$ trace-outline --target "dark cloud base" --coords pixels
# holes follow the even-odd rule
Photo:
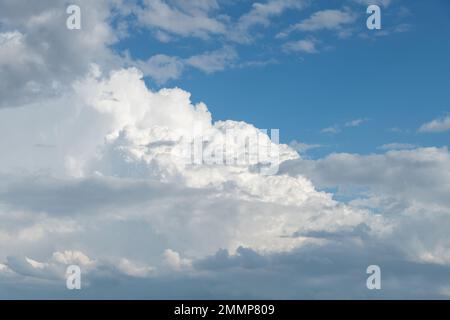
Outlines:
[[[78,292],[66,290],[64,281],[37,280],[30,278],[22,278],[18,283],[11,279],[7,281],[1,280],[0,299],[185,299],[415,299],[449,299],[444,289],[450,287],[450,267],[432,264],[409,262],[392,248],[379,246],[367,248],[338,244],[320,247],[311,246],[288,253],[280,253],[269,255],[261,255],[250,249],[240,247],[235,255],[231,255],[225,250],[218,251],[215,255],[195,262],[194,272],[156,276],[144,279],[126,276],[120,273],[112,266],[105,265],[86,275],[85,281],[90,284]],[[382,290],[367,290],[366,285],[366,267],[371,264],[377,264],[381,267],[382,277]]]

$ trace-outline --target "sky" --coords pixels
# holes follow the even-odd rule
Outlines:
[[[377,148],[387,143],[417,144],[423,146],[444,146],[448,135],[418,135],[417,130],[425,121],[447,116],[449,96],[447,88],[449,65],[446,61],[450,49],[448,40],[450,29],[448,15],[449,4],[445,1],[437,1],[432,6],[415,0],[407,5],[399,1],[386,2],[388,6],[382,16],[383,32],[369,32],[366,27],[366,6],[357,3],[338,1],[325,4],[320,2],[312,2],[302,10],[287,10],[262,30],[257,29],[251,43],[237,44],[224,38],[201,40],[183,37],[165,44],[150,38],[147,32],[136,33],[117,45],[118,50],[127,50],[133,58],[146,59],[162,52],[171,56],[184,57],[220,50],[225,46],[233,46],[236,55],[221,63],[224,70],[211,73],[191,70],[164,84],[185,88],[193,94],[194,101],[207,101],[215,120],[244,119],[260,128],[282,128],[281,140],[286,143],[297,140],[314,145],[327,145],[326,150],[313,150],[320,155],[334,151],[367,153],[377,152]],[[354,16],[349,22],[326,28],[319,25],[316,30],[292,33],[289,38],[279,39],[275,36],[296,22],[306,19],[316,12],[324,10],[350,10]],[[282,48],[287,42],[308,39],[317,42],[315,52],[287,52]],[[223,12],[236,19],[252,8],[250,0],[224,5]],[[356,120],[363,120],[356,128],[344,130],[340,128]],[[336,127],[340,134],[323,134],[322,129]],[[147,84],[158,89],[159,85],[149,77]],[[349,32],[344,37],[338,34],[344,32]]]
[[[449,1],[355,0],[318,1],[308,0],[264,0],[256,1],[212,0],[103,0],[43,1],[0,0],[0,243],[0,299],[104,299],[218,299],[309,299],[450,298],[450,155],[450,89],[450,5]],[[82,275],[81,290],[66,289],[68,265],[79,265]],[[366,267],[373,265],[381,267],[381,289],[368,290]],[[367,6],[377,4],[381,13],[381,29],[367,29]],[[66,9],[71,5],[79,7],[80,28],[69,28],[74,12]]]

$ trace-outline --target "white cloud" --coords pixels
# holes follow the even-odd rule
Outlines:
[[[356,15],[348,10],[339,10],[327,9],[329,10],[324,10],[313,13],[309,18],[291,26],[277,35],[277,37],[282,38],[286,37],[291,33],[297,31],[308,32],[322,30],[324,29],[329,30],[341,30],[343,26],[353,23],[356,19]]]
[[[31,3],[21,0],[16,1],[3,1],[0,5],[0,42],[2,49],[0,55],[0,96],[2,96],[0,107],[8,107],[17,106],[32,102],[38,97],[58,95],[69,82],[76,78],[85,74],[91,62],[96,62],[106,69],[116,64],[116,58],[107,46],[118,40],[107,20],[114,4],[106,1],[78,1],[82,11],[83,30],[67,30],[66,25],[67,14],[64,7],[54,0],[45,0]]]
[[[236,24],[230,31],[229,37],[234,40],[240,42],[251,42],[252,38],[249,33],[249,31],[252,27],[259,26],[268,27],[271,23],[271,18],[279,16],[287,10],[292,9],[298,10],[303,8],[306,4],[306,2],[302,0],[270,0],[264,3],[253,3],[251,10],[247,13],[241,16]]]
[[[347,122],[342,125],[336,124],[333,125],[322,129],[320,133],[333,134],[337,134],[341,132],[343,128],[351,128],[358,127],[370,120],[369,119],[363,118],[359,118]]]
[[[61,97],[65,107],[61,111],[59,101],[46,100],[34,108],[0,110],[0,134],[11,138],[0,142],[0,149],[9,151],[0,160],[2,175],[0,186],[0,237],[16,241],[1,241],[2,287],[18,295],[24,295],[16,279],[46,279],[57,284],[62,278],[66,263],[77,262],[88,267],[87,284],[95,293],[94,297],[107,297],[120,292],[105,292],[100,279],[117,279],[121,294],[131,297],[139,293],[135,278],[148,285],[154,281],[165,284],[168,265],[182,277],[195,275],[198,283],[209,283],[202,275],[206,271],[221,283],[227,283],[226,278],[245,280],[245,272],[232,275],[233,265],[244,271],[259,268],[264,274],[273,266],[291,267],[312,254],[320,261],[348,254],[350,261],[359,261],[365,249],[374,254],[388,245],[393,250],[382,254],[384,263],[391,266],[390,253],[400,258],[403,266],[409,261],[424,263],[431,269],[436,263],[445,266],[450,263],[446,240],[448,233],[448,177],[450,158],[446,149],[421,149],[405,151],[391,151],[383,155],[364,156],[339,154],[315,161],[302,159],[289,147],[280,145],[282,167],[278,175],[264,176],[253,170],[255,162],[244,165],[186,165],[179,153],[183,138],[198,135],[209,135],[209,145],[220,145],[226,131],[230,129],[242,136],[257,129],[243,122],[227,121],[212,122],[210,113],[204,104],[192,104],[188,93],[180,89],[163,89],[154,93],[146,87],[138,69],[117,70],[105,76],[95,67],[89,75],[75,83],[72,91]],[[339,186],[339,194],[349,188],[370,188],[370,197],[358,195],[347,204],[336,201],[332,194],[317,191],[314,185],[321,187]],[[324,280],[323,275],[313,272],[321,262],[309,262],[308,277]],[[333,270],[333,279],[344,279],[350,263]],[[242,282],[242,293],[257,287],[256,282]],[[192,297],[194,288],[188,285],[179,295]],[[411,233],[404,230],[413,230],[423,240],[412,240]],[[51,148],[34,148],[35,144],[56,146]],[[225,285],[219,296],[231,294]],[[285,296],[297,296],[293,286]],[[341,249],[333,255],[333,247],[337,242]],[[264,297],[275,297],[272,290]],[[358,291],[351,291],[351,296],[359,296]],[[31,240],[22,234],[34,234]],[[56,242],[59,253],[53,254]],[[232,147],[241,152],[238,143]],[[229,254],[220,254],[224,247]],[[152,296],[149,291],[144,291],[146,297]],[[169,282],[179,288],[181,283]],[[317,290],[326,288],[310,285]],[[53,294],[60,293],[46,287]],[[67,156],[72,159],[68,167]],[[283,279],[280,273],[274,278]],[[214,269],[222,262],[221,269]]]
[[[178,79],[182,75],[185,65],[181,59],[177,57],[175,57],[159,54],[151,57],[146,61],[131,61],[131,63],[138,67],[146,76],[149,76],[153,79],[159,84],[163,84],[170,80]]]
[[[413,144],[403,143],[391,143],[387,144],[384,144],[379,147],[379,149],[384,150],[398,150],[409,149],[413,149],[417,148],[417,146]]]
[[[206,73],[211,73],[224,70],[225,68],[230,66],[237,58],[237,53],[233,48],[229,47],[225,47],[218,50],[197,55],[189,57],[186,61],[187,65],[194,67]]]
[[[140,24],[158,30],[181,36],[192,36],[201,38],[205,38],[215,34],[223,34],[227,31],[224,23],[218,19],[209,16],[211,10],[217,9],[217,3],[214,1],[192,1],[187,2],[181,1],[175,1],[171,4],[160,0],[144,0],[143,7],[136,10],[137,17]]]
[[[360,119],[355,119],[345,123],[345,127],[356,127],[360,126],[364,123],[368,121],[368,119],[358,118]]]
[[[410,150],[393,150],[384,154],[362,155],[341,153],[333,154],[318,160],[295,160],[286,162],[281,166],[281,171],[295,175],[299,174],[309,177],[316,186],[323,188],[338,188],[338,193],[352,199],[350,203],[352,207],[365,208],[379,212],[389,219],[395,231],[388,238],[391,245],[399,244],[412,233],[421,235],[423,241],[415,242],[403,246],[401,250],[413,260],[449,264],[449,252],[444,249],[448,244],[448,233],[450,202],[448,196],[450,183],[450,154],[446,148],[418,148]],[[428,233],[424,230],[434,230]]]
[[[70,264],[77,264],[82,268],[84,272],[88,272],[97,267],[96,262],[91,261],[88,257],[81,252],[77,252],[66,251],[64,252],[54,252],[52,257],[43,262],[35,260],[26,256],[20,256],[16,255],[7,257],[6,266],[9,270],[17,275],[29,277],[38,281],[43,279],[58,282],[64,283],[65,279],[66,269]]]
[[[400,23],[400,24],[389,26],[384,27],[375,34],[375,36],[380,37],[389,36],[394,34],[408,32],[409,30],[410,32],[413,27],[411,24],[407,23]],[[361,32],[358,36],[365,39],[371,39],[371,34],[367,31],[363,32]]]
[[[343,297],[338,291],[345,286],[347,296],[364,297],[355,273],[364,272],[369,257],[377,256],[390,270],[396,267],[403,271],[412,264],[422,271],[405,275],[417,279],[419,296],[439,296],[450,262],[448,238],[448,188],[449,156],[447,150],[434,148],[396,151],[368,156],[337,154],[315,161],[302,159],[291,147],[271,142],[267,134],[258,134],[258,144],[281,151],[276,162],[283,170],[271,176],[259,174],[264,159],[256,158],[243,140],[234,139],[227,151],[247,160],[244,164],[210,164],[189,162],[184,151],[192,137],[206,137],[204,144],[213,150],[223,146],[229,130],[238,137],[258,133],[258,129],[248,123],[228,120],[215,122],[204,103],[191,103],[189,92],[179,89],[148,90],[142,78],[144,73],[161,82],[176,78],[188,64],[206,72],[216,71],[233,62],[233,51],[209,52],[194,59],[157,55],[145,61],[131,61],[144,71],[118,68],[125,60],[111,53],[107,46],[116,40],[108,22],[111,8],[103,1],[81,3],[87,10],[84,22],[90,33],[68,34],[57,25],[64,22],[64,11],[48,10],[55,2],[40,1],[26,7],[22,1],[3,2],[0,6],[2,52],[0,56],[0,68],[10,67],[14,72],[1,75],[6,104],[22,107],[0,109],[0,138],[0,150],[0,297],[70,297],[64,287],[65,268],[70,262],[82,265],[87,289],[80,294],[88,298],[111,297],[255,297],[278,298],[282,297],[321,296]],[[213,17],[219,5],[214,1],[174,1],[169,4],[148,0],[140,11],[142,22],[169,36],[207,37],[224,34],[224,23]],[[302,1],[271,1],[253,6],[252,13],[241,20],[245,31],[256,25],[268,26],[271,18],[290,8],[301,8]],[[348,203],[337,201],[334,194],[318,191],[316,187],[339,187],[338,196],[353,188],[358,189]],[[412,295],[411,290],[395,284],[396,274],[386,273],[387,284],[397,296]],[[137,9],[114,1],[123,10],[131,12]],[[23,78],[30,81],[23,91],[8,90],[22,87]],[[50,51],[45,44],[52,43]]]
[[[20,110],[5,110],[2,117],[2,134],[8,134],[13,141],[24,146],[15,149],[2,144],[1,148],[9,148],[11,157],[2,158],[1,165],[6,172],[12,172],[13,168],[29,168],[28,159],[37,151],[29,146],[46,142],[59,147],[43,151],[43,158],[33,157],[33,170],[45,170],[63,177],[63,181],[39,180],[38,184],[27,182],[28,187],[8,184],[8,189],[0,197],[7,207],[19,210],[44,212],[50,215],[59,215],[61,221],[67,221],[63,216],[88,211],[98,219],[112,209],[117,218],[129,220],[130,206],[139,206],[139,200],[145,203],[140,219],[148,220],[178,253],[190,250],[190,254],[210,253],[224,247],[233,251],[240,245],[250,246],[256,250],[284,250],[295,247],[302,239],[280,237],[296,232],[300,229],[333,229],[362,222],[367,213],[354,212],[334,202],[328,194],[317,192],[307,179],[282,176],[261,176],[253,167],[258,164],[258,158],[245,165],[190,165],[183,161],[182,152],[183,140],[198,135],[209,137],[209,146],[219,146],[224,142],[226,132],[230,130],[243,137],[258,130],[252,126],[242,122],[229,121],[212,123],[210,114],[204,104],[191,105],[188,93],[179,89],[164,89],[157,92],[149,91],[141,79],[142,75],[135,69],[115,71],[105,78],[95,70],[84,79],[75,83],[73,97],[63,101],[74,101],[73,105],[67,104],[61,120],[46,118],[45,114],[54,114],[58,105],[47,104],[34,112],[42,117],[34,126],[28,126],[23,117],[29,118],[31,113]],[[184,188],[185,195],[175,202],[184,203],[183,207],[163,205],[149,196],[160,188],[167,191],[174,187],[163,183],[175,183]],[[106,179],[108,177],[119,177],[123,179],[147,179],[160,181],[161,185],[149,186]],[[281,144],[279,161],[298,158],[297,152]],[[316,213],[318,207],[328,208],[315,218],[316,224],[305,225],[304,221]],[[214,234],[214,240],[205,242],[201,230],[211,230]],[[343,215],[339,225],[328,224],[332,211],[334,216]],[[211,197],[197,195],[194,200],[190,194],[204,189],[212,193]],[[237,143],[233,146],[238,154],[248,152]],[[195,221],[187,223],[192,211],[198,212]],[[182,191],[173,190],[173,196],[179,198]],[[44,232],[40,239],[50,236],[53,232]],[[295,215],[299,207],[304,212],[302,216]],[[76,208],[70,198],[77,195]],[[279,217],[270,216],[276,207]],[[81,181],[70,182],[73,177],[81,177]],[[26,126],[17,131],[17,122]],[[142,197],[148,193],[148,202]],[[153,214],[146,215],[150,207]],[[91,177],[103,177],[98,181]],[[256,212],[256,217],[247,212]],[[227,209],[221,208],[227,202]],[[171,216],[172,222],[166,221]]]
[[[450,116],[447,116],[433,120],[430,122],[423,124],[418,130],[419,132],[424,133],[435,133],[444,132],[450,130]]]
[[[366,6],[373,5],[377,5],[385,7],[387,7],[391,4],[392,0],[352,0],[358,3]]]
[[[14,63],[17,63],[21,65],[30,64],[34,64],[38,65],[43,63],[42,59],[37,55],[27,48],[25,41],[25,36],[20,32],[16,30],[10,32],[0,33],[0,43],[2,50],[0,53],[0,66],[5,67]]]
[[[137,265],[137,264],[125,258],[123,258],[119,261],[118,265],[118,269],[126,275],[133,277],[145,278],[151,276],[154,272],[154,268],[150,266],[141,265]]]
[[[190,268],[192,263],[189,259],[181,258],[179,253],[170,249],[166,249],[164,252],[164,258],[167,265],[174,269],[178,271],[184,268]]]
[[[341,132],[341,130],[338,125],[332,125],[334,126],[327,127],[322,129],[321,132],[322,133],[332,134],[336,134],[340,132]]]
[[[65,250],[67,251],[59,252],[54,252],[52,258],[55,261],[59,263],[68,265],[75,264],[82,266],[88,266],[94,263],[90,258],[83,253],[79,251],[71,251]]]
[[[180,78],[185,70],[189,68],[195,68],[207,74],[218,72],[234,66],[235,61],[238,59],[238,55],[235,49],[226,45],[225,47],[212,51],[210,51],[195,55],[185,58],[160,54],[151,57],[145,61],[139,60],[134,60],[129,57],[126,57],[127,65],[136,67],[146,76],[151,77],[157,84],[162,85],[170,80],[174,80]]]
[[[164,43],[172,40],[176,37],[197,37],[203,39],[209,39],[213,36],[222,38],[223,42],[228,41],[240,43],[249,43],[253,41],[255,37],[253,31],[258,27],[268,28],[272,23],[272,19],[280,16],[288,10],[300,10],[308,4],[305,0],[269,0],[262,2],[256,2],[252,3],[250,9],[235,20],[227,14],[220,11],[222,9],[220,3],[214,0],[196,1],[182,1],[174,0],[166,2],[159,0],[145,0],[142,7],[137,6],[133,9],[137,16],[139,24],[152,30],[156,38]]]
[[[312,53],[316,53],[318,52],[315,41],[310,39],[304,39],[302,40],[292,41],[287,43],[283,45],[284,50],[291,52],[302,52],[312,54]]]

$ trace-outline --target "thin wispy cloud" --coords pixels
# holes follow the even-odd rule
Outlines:
[[[343,129],[348,128],[354,128],[359,127],[365,123],[369,121],[369,119],[365,118],[360,118],[352,120],[346,122],[342,125],[336,124],[335,125],[324,128],[321,131],[321,133],[334,134],[340,133]]]
[[[316,41],[312,39],[302,39],[304,40],[299,40],[286,43],[283,45],[283,49],[288,52],[305,53],[310,53],[308,54],[316,53],[319,51],[316,47]]]
[[[369,119],[363,118],[359,118],[361,119],[356,119],[349,121],[344,124],[345,127],[358,127],[365,123],[369,121]]]
[[[321,132],[322,133],[332,134],[336,134],[340,132],[341,132],[341,128],[337,125],[335,125],[333,126],[327,127],[322,129]]]
[[[387,143],[389,144],[384,144],[378,147],[378,149],[383,150],[388,150],[386,151],[393,150],[405,150],[417,148],[417,145],[413,144],[405,143]]]
[[[278,38],[283,38],[287,37],[290,33],[298,31],[309,32],[317,31],[322,30],[339,30],[343,26],[353,23],[356,19],[357,16],[348,10],[325,10],[319,11],[311,15],[311,17],[291,26],[277,35]]]

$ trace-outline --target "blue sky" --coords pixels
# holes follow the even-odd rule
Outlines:
[[[156,54],[186,57],[206,51],[218,50],[225,45],[233,47],[238,57],[221,71],[207,74],[197,70],[188,70],[177,79],[170,80],[163,85],[178,86],[191,92],[193,100],[206,102],[216,120],[231,119],[247,121],[261,128],[280,128],[282,142],[287,143],[296,140],[309,144],[317,144],[325,147],[309,151],[313,157],[332,152],[357,152],[362,153],[379,152],[378,147],[390,143],[399,143],[426,146],[441,146],[447,144],[449,134],[418,134],[417,129],[425,122],[445,115],[449,110],[450,92],[448,88],[450,69],[448,58],[450,54],[450,3],[437,0],[430,5],[421,1],[391,1],[388,6],[382,6],[382,30],[366,30],[366,5],[349,1],[321,1],[313,2],[303,10],[286,12],[275,19],[274,23],[265,28],[255,27],[256,36],[251,43],[237,44],[222,37],[204,39],[176,37],[173,41],[162,43],[154,38],[148,30],[139,29],[115,46],[119,53],[126,49],[133,58],[145,60]],[[288,39],[277,39],[276,35],[290,25],[309,17],[316,12],[329,9],[351,11],[358,17],[350,25],[352,34],[345,37],[338,37],[339,28],[323,30],[296,32],[290,35]],[[320,43],[317,53],[287,52],[282,49],[284,42],[311,38]],[[236,19],[251,9],[251,1],[226,4],[220,12]],[[345,124],[358,119],[364,120],[359,126],[345,128]],[[339,133],[324,133],[320,131],[328,127],[338,127]],[[146,81],[150,87],[161,87],[148,76]],[[404,26],[405,31],[399,32],[390,31],[399,26]],[[250,62],[259,62],[263,65],[244,66]],[[389,34],[381,36],[387,29]]]

